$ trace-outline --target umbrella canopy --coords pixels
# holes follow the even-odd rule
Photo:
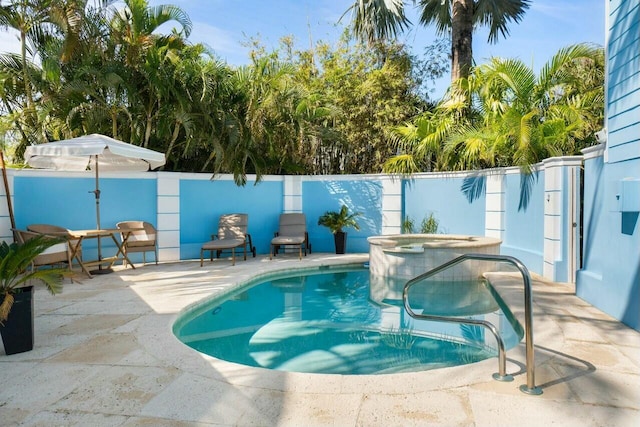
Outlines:
[[[24,156],[27,164],[34,168],[68,171],[83,171],[89,169],[95,171],[95,190],[91,191],[95,194],[97,228],[101,229],[100,218],[100,207],[99,170],[108,171],[146,171],[155,169],[165,164],[165,154],[123,142],[101,134],[93,134],[75,138],[30,146],[26,148]],[[98,239],[98,247],[99,259],[101,259],[101,250],[100,239]]]
[[[165,154],[120,141],[104,135],[93,134],[70,139],[40,144],[27,147],[25,153],[25,162],[35,168],[71,171],[96,170],[95,160],[97,155],[99,169],[103,171],[145,171],[155,169],[165,164]]]

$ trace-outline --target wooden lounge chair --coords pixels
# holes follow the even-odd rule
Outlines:
[[[146,252],[154,252],[155,260],[155,264],[158,265],[157,234],[156,228],[151,223],[143,221],[137,221],[122,221],[117,223],[116,226],[121,232],[122,249],[125,255],[137,252],[141,252],[143,256],[143,264],[146,264]],[[123,265],[127,263],[123,260]]]
[[[218,223],[218,233],[211,236],[212,240],[204,243],[201,248],[201,258],[200,266],[203,267],[204,251],[210,251],[210,260],[213,261],[213,253],[216,252],[216,258],[219,258],[223,250],[231,250],[232,260],[232,265],[235,265],[235,248],[243,247],[244,261],[247,257],[247,250],[251,251],[254,258],[256,255],[256,250],[252,243],[251,237],[248,231],[248,214],[235,213],[237,214],[225,214],[220,216]]]
[[[306,216],[302,213],[282,213],[279,218],[279,228],[271,242],[270,259],[278,253],[281,246],[291,246],[298,247],[299,251],[299,258],[301,261],[303,250],[306,257],[308,250],[311,254],[311,246],[309,242],[306,224]]]
[[[63,236],[47,235],[31,231],[16,229],[12,229],[16,242],[23,244],[27,241],[38,236],[43,236],[43,235],[60,242],[48,248],[34,258],[31,264],[31,269],[34,271],[43,266],[53,266],[66,264],[69,270],[72,271],[71,253],[69,247],[69,243]]]
[[[68,248],[72,262],[74,258],[79,262],[82,260],[82,246],[78,239],[70,238],[68,229],[60,226],[48,224],[31,224],[27,226],[27,231],[68,239]]]

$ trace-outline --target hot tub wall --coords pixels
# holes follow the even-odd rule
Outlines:
[[[443,235],[394,235],[392,236],[378,236],[369,238],[370,248],[370,270],[371,276],[407,280],[415,277],[466,253],[500,254],[500,239],[477,236]],[[492,271],[496,269],[495,263],[491,262],[470,260],[457,265],[433,276],[432,280],[443,281],[461,281],[474,280],[487,271]],[[415,243],[422,240],[421,244]]]

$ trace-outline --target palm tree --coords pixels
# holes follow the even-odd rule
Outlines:
[[[163,74],[167,72],[164,65],[176,60],[187,45],[186,39],[191,32],[192,24],[186,13],[177,6],[165,5],[150,7],[147,0],[124,0],[125,7],[114,11],[111,27],[111,42],[116,46],[114,59],[121,62],[128,70],[128,79],[135,89],[129,92],[129,103],[138,107],[131,110],[135,122],[130,140],[145,147],[149,147],[151,136],[158,118],[159,103],[164,91],[171,90],[162,84],[165,80]],[[167,35],[158,34],[157,30],[163,24],[174,20],[182,29]]]
[[[133,68],[139,65],[139,60],[145,56],[147,50],[155,44],[166,45],[178,38],[188,38],[192,28],[192,24],[187,14],[177,6],[169,5],[162,5],[150,7],[147,0],[124,0],[125,7],[115,13],[112,23],[113,35],[122,48],[126,63]],[[173,33],[167,36],[156,35],[156,31],[163,23],[174,21],[180,25],[182,29],[180,33]]]
[[[300,121],[295,112],[303,96],[300,85],[294,80],[295,69],[292,64],[281,61],[275,52],[264,56],[255,56],[252,64],[238,68],[232,76],[233,91],[237,97],[232,101],[233,109],[226,114],[226,139],[224,143],[224,154],[216,159],[216,170],[226,170],[232,173],[238,185],[246,185],[247,173],[254,172],[258,182],[264,173],[288,173],[297,168],[300,149]]]
[[[24,90],[24,94],[26,97],[26,106],[29,110],[33,105],[33,98],[29,68],[29,61],[32,61],[35,54],[33,46],[29,46],[30,40],[42,33],[42,25],[46,20],[49,14],[50,1],[46,0],[16,0],[5,6],[0,6],[0,27],[11,28],[18,31],[20,39],[20,57]]]
[[[451,169],[475,169],[487,167],[516,165],[528,171],[530,166],[548,157],[575,153],[577,149],[583,148],[579,141],[584,135],[583,128],[589,125],[594,102],[602,108],[603,96],[601,80],[589,88],[583,87],[583,92],[567,97],[576,82],[571,70],[585,60],[597,65],[602,49],[586,44],[580,44],[561,49],[545,65],[537,77],[534,71],[520,60],[494,58],[489,62],[475,68],[469,79],[469,87],[475,108],[482,112],[482,120],[459,127],[449,136],[444,148]]]
[[[0,6],[0,26],[11,27],[19,33],[21,48],[20,54],[0,54],[0,72],[4,85],[2,93],[3,107],[9,114],[15,130],[20,136],[15,147],[15,154],[19,157],[29,143],[44,142],[52,138],[64,136],[70,132],[65,120],[70,102],[62,96],[63,82],[69,82],[70,73],[65,74],[64,70],[72,58],[85,58],[85,51],[77,51],[80,46],[96,46],[97,37],[83,35],[87,22],[85,12],[93,11],[94,7],[87,7],[87,0],[66,0],[62,1],[40,0],[13,0],[5,6]],[[89,39],[91,43],[81,43]]]
[[[423,165],[418,170],[429,170],[426,166],[433,154],[439,154],[435,168],[453,170],[467,170],[516,165],[528,170],[529,166],[549,156],[573,154],[590,143],[590,130],[601,127],[602,116],[597,114],[603,103],[603,80],[602,49],[586,44],[580,44],[561,49],[542,69],[538,75],[520,60],[493,58],[487,63],[476,67],[468,79],[462,79],[454,83],[450,92],[434,111],[419,116],[412,122],[393,129],[397,146],[403,154],[390,159],[385,166],[385,172],[405,174],[417,172],[411,168]],[[470,113],[461,115],[462,105],[453,101],[467,98],[472,101]]]
[[[493,58],[487,63],[476,67],[468,79],[462,79],[452,84],[452,89],[433,112],[421,115],[412,122],[394,130],[398,147],[402,154],[389,159],[385,165],[385,172],[406,175],[427,169],[433,154],[437,154],[438,162],[432,165],[439,170],[477,170],[494,167],[520,166],[526,177],[522,180],[520,208],[526,207],[528,190],[532,182],[532,165],[548,157],[574,154],[593,142],[592,131],[601,128],[604,97],[603,86],[603,49],[586,44],[580,44],[561,49],[542,69],[538,75],[520,60]],[[462,190],[472,200],[483,191],[483,180],[469,180]],[[471,107],[466,115],[460,113],[463,108],[461,99],[471,100]]]
[[[420,23],[424,25],[435,24],[438,34],[451,34],[451,82],[469,76],[472,65],[472,37],[474,26],[489,26],[488,42],[496,43],[500,34],[505,37],[509,34],[508,25],[511,21],[518,23],[530,5],[530,0],[413,0],[413,4],[420,8]],[[410,23],[405,13],[406,0],[357,0],[347,11],[351,11],[354,31],[357,36],[369,42],[381,39],[390,39],[409,27]]]
[[[48,20],[52,2],[48,0],[14,0],[5,5],[0,5],[0,28],[12,28],[18,32],[20,41],[20,54],[3,54],[1,59],[2,63],[1,67],[4,75],[13,77],[18,84],[12,83],[10,88],[6,87],[3,92],[11,96],[3,98],[5,107],[11,115],[14,122],[22,137],[21,144],[15,150],[21,152],[27,143],[43,139],[37,129],[39,127],[38,116],[35,109],[33,81],[40,73],[33,61],[38,53],[38,44],[44,35],[43,26]],[[7,100],[12,97],[12,101]]]
[[[391,129],[391,140],[399,153],[386,161],[383,166],[383,172],[407,176],[418,172],[439,170],[443,168],[441,152],[444,140],[449,134],[452,128],[457,122],[455,116],[444,109],[440,108],[433,111],[427,111],[415,117],[409,122]]]

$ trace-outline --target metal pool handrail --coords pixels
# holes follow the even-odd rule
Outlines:
[[[498,341],[499,359],[499,373],[492,375],[496,380],[507,381],[513,378],[505,373],[506,358],[503,341],[493,324],[480,320],[422,314],[415,313],[411,308],[408,301],[408,291],[411,286],[455,265],[467,260],[474,260],[504,262],[514,265],[522,275],[524,287],[526,359],[527,384],[519,386],[522,392],[533,395],[542,394],[542,390],[535,386],[535,375],[532,308],[532,295],[530,275],[525,265],[516,258],[504,255],[478,254],[464,254],[409,280],[405,285],[403,291],[403,303],[406,311],[411,317],[420,319],[461,323],[477,324],[488,328],[494,335]]]

